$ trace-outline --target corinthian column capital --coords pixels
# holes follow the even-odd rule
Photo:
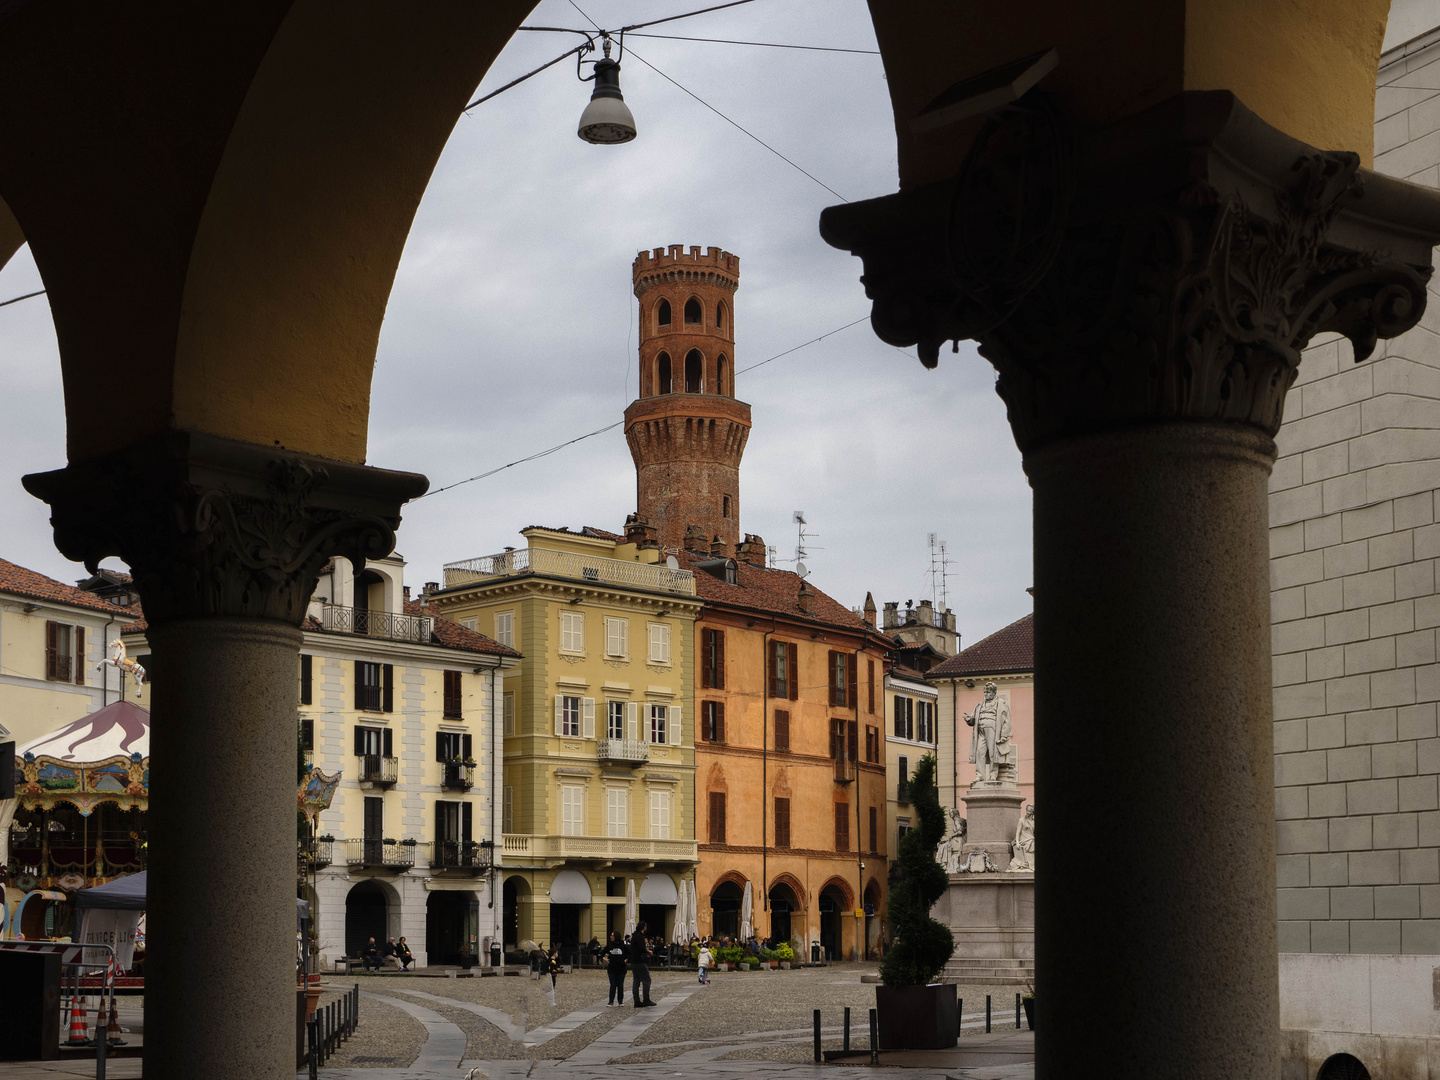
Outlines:
[[[1239,422],[1275,435],[1302,351],[1316,333],[1335,330],[1352,340],[1357,360],[1369,357],[1378,339],[1413,327],[1424,311],[1433,245],[1440,240],[1440,193],[1362,169],[1355,154],[1314,150],[1264,123],[1227,92],[1186,92],[1144,113],[1102,128],[1083,130],[1049,99],[1035,93],[991,119],[955,180],[824,211],[820,229],[826,241],[862,257],[875,332],[892,345],[917,345],[923,364],[934,367],[943,341],[973,338],[998,371],[997,385],[1022,452],[1056,440],[1130,424],[1175,419]]]
[[[22,479],[27,490],[50,505],[57,549],[94,571],[101,559],[116,555],[130,566],[150,623],[213,616],[262,618],[300,625],[321,566],[333,556],[346,556],[358,567],[392,551],[402,503],[427,489],[424,476],[362,466],[190,432],[173,432],[128,450]]]

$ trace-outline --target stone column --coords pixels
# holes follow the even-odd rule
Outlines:
[[[425,479],[190,433],[177,432],[106,459],[24,478],[27,489],[50,504],[58,548],[93,570],[100,559],[116,554],[131,567],[142,599],[153,649],[145,1070],[147,1078],[293,1078],[296,969],[296,760],[299,627],[320,568],[334,554],[362,562],[391,552],[400,503],[424,491]]]
[[[1266,484],[1286,393],[1311,335],[1336,330],[1354,341],[1357,360],[1419,320],[1440,224],[1440,194],[1361,170],[1354,154],[1317,152],[1263,123],[1226,92],[1188,93],[1104,129],[1081,130],[1056,103],[1035,92],[992,117],[956,180],[824,212],[825,239],[863,256],[876,333],[893,345],[915,345],[931,367],[944,340],[974,338],[993,365],[1034,493],[1036,632],[1036,803],[1044,808],[1043,853],[1036,878],[1036,977],[1043,1021],[1037,1034],[1037,1076],[1057,1080],[1087,1062],[1120,1079],[1276,1076],[1278,1038]],[[1095,1001],[1111,1002],[1127,1018],[1121,1026],[1094,1023]]]

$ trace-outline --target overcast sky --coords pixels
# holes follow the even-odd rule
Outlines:
[[[742,258],[735,314],[737,371],[868,315],[858,260],[821,242],[816,221],[833,195],[640,62],[641,57],[853,202],[897,189],[893,124],[880,57],[627,37],[621,84],[640,134],[630,145],[596,148],[574,134],[589,92],[568,60],[477,108],[458,122],[418,212],[395,282],[379,347],[370,421],[369,463],[425,473],[437,488],[617,421],[636,392],[636,317],[629,269],[637,251],[671,244],[719,246]],[[741,470],[742,526],[793,558],[796,508],[805,511],[814,534],[807,563],[817,586],[853,608],[872,590],[878,604],[930,596],[928,533],[948,542],[950,600],[966,645],[1029,612],[1031,499],[989,366],[967,344],[928,373],[913,355],[884,345],[864,322],[738,378],[736,395],[751,404],[754,424]],[[409,505],[398,539],[412,585],[439,578],[442,563],[499,551],[527,524],[618,527],[635,505],[634,469],[619,427],[548,457]],[[57,348],[44,297],[0,308],[0,372],[7,390],[0,479],[0,556],[69,582],[84,572],[54,551],[45,507],[22,490],[20,475],[65,464],[64,421]],[[757,0],[752,4],[654,28],[656,33],[875,49],[864,0]],[[479,89],[486,92],[550,59],[579,38],[521,32],[499,57]],[[704,7],[703,0],[579,0],[589,14],[607,28]],[[0,300],[44,286],[26,249],[0,272]],[[542,0],[529,25],[585,26],[569,0]]]

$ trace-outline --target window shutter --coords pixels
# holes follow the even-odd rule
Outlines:
[[[722,743],[725,741],[725,706],[723,702],[715,703],[715,728],[716,736],[715,741]]]
[[[828,654],[827,670],[828,694],[828,705],[835,708],[839,703],[838,696],[839,689],[837,675],[837,659],[841,655],[832,649]]]
[[[771,697],[779,698],[785,696],[777,682],[777,666],[776,661],[778,650],[784,648],[783,643],[771,643],[767,660],[767,676]]]
[[[713,688],[712,676],[713,672],[714,638],[714,631],[709,628],[703,628],[701,638],[702,645],[701,668],[701,689]]]
[[[388,757],[393,757],[393,730],[387,727],[383,731],[383,756]]]
[[[859,755],[858,752],[859,747],[858,742],[858,722],[851,719],[848,723],[848,759],[852,761],[858,760]]]
[[[595,739],[595,699],[586,697],[583,701],[582,736],[587,739]]]
[[[364,677],[365,663],[357,660],[354,664],[354,707],[358,710],[365,708]]]
[[[436,761],[443,763],[446,761],[445,745],[447,740],[445,733],[437,732],[436,737]]]
[[[835,850],[840,851],[849,851],[848,816],[848,803],[836,802],[834,806],[835,826]]]
[[[628,701],[625,705],[626,727],[626,737],[633,742],[639,738],[638,703]]]
[[[57,678],[58,664],[58,625],[52,621],[46,621],[46,678],[53,680]]]
[[[513,786],[505,786],[503,790],[502,833],[514,833],[514,791]]]
[[[797,701],[799,696],[798,649],[797,643],[787,643],[787,683],[788,699]]]
[[[877,808],[872,806],[868,810],[869,824],[869,852],[874,855],[877,851],[878,832],[877,813]]]
[[[846,656],[848,697],[847,695],[847,706],[858,711],[858,656],[852,653]]]
[[[472,736],[469,734],[464,734],[461,738],[462,749],[461,754],[462,758],[466,759],[470,759],[472,755]]]
[[[308,705],[313,703],[313,656],[303,653],[300,657],[300,704]]]
[[[660,629],[661,663],[670,663],[671,659],[671,653],[670,630],[669,626],[662,626]]]
[[[383,712],[393,712],[393,665],[385,664],[382,668],[382,678]]]
[[[788,752],[790,748],[789,737],[789,713],[785,710],[777,710],[774,715],[774,744],[777,751]]]
[[[554,732],[557,737],[563,735],[563,695],[556,695],[555,702]]]
[[[357,725],[353,730],[354,755],[361,756],[364,754],[364,729]]]
[[[82,686],[85,682],[85,627],[77,625],[74,629],[75,639],[74,651],[75,655],[75,683]]]
[[[461,842],[468,844],[472,841],[473,808],[471,802],[467,801],[462,803],[461,818]],[[872,808],[872,822],[874,812]]]
[[[671,745],[682,746],[682,711],[681,706],[670,706],[668,712],[667,723],[668,740]]]
[[[894,736],[898,738],[904,738],[903,698],[897,694],[892,697],[892,702],[894,714],[893,731]]]
[[[725,684],[725,632],[721,630],[715,630],[715,654],[716,658],[713,688],[723,689]]]
[[[867,661],[868,699],[868,712],[874,715],[875,709],[875,665],[873,659]]]

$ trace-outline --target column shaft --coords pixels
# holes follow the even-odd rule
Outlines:
[[[153,1080],[205,1077],[209,1080],[276,1080],[293,1075],[296,969],[296,810],[297,670],[301,631],[274,620],[195,617],[150,627],[153,678],[149,836],[150,864],[148,881],[145,1043],[145,1074]]]
[[[1036,645],[1036,789],[1043,794],[1043,849],[1036,880],[1037,990],[1044,1018],[1037,1035],[1037,1077],[1059,1080],[1087,1062],[1118,1080],[1276,1076],[1277,996],[1266,482],[1274,456],[1273,442],[1255,428],[1196,422],[1173,422],[1068,440],[1033,451],[1025,459],[1034,490]]]

